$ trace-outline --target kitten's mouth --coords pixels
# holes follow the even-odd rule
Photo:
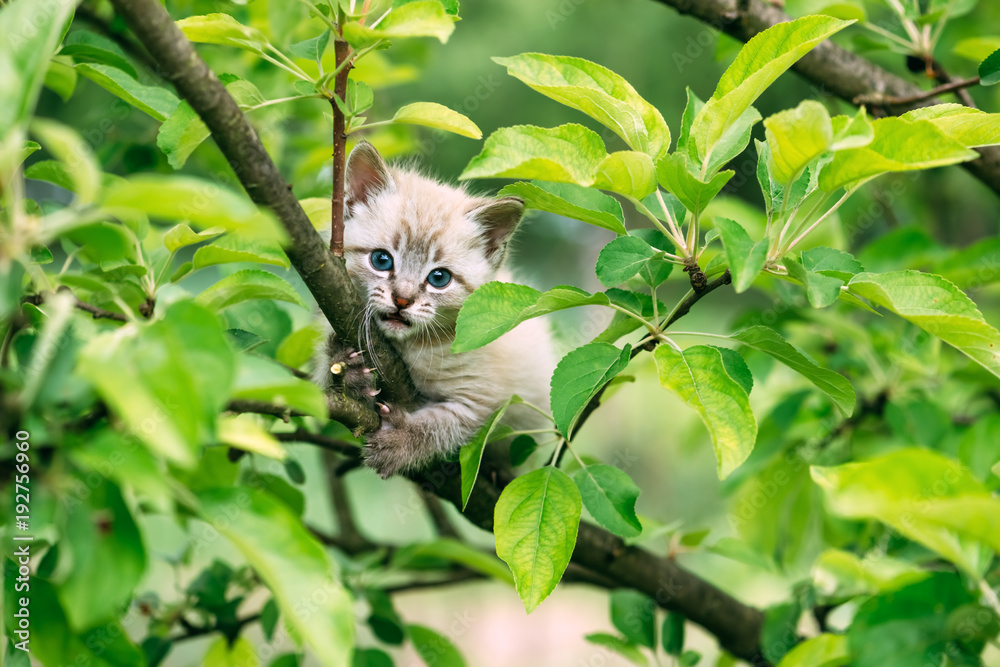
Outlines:
[[[391,330],[395,330],[399,331],[407,329],[411,326],[410,322],[403,314],[396,312],[398,313],[383,313],[380,317],[383,326]]]

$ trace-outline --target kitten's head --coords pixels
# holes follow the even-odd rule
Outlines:
[[[347,161],[345,214],[345,253],[348,270],[366,298],[366,316],[378,324],[389,337],[399,340],[415,337],[451,337],[459,308],[473,290],[496,277],[505,260],[509,241],[524,211],[524,202],[517,198],[482,199],[469,196],[464,191],[435,182],[412,171],[389,168],[374,147],[363,141],[354,148]]]

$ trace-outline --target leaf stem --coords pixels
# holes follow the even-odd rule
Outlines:
[[[245,112],[250,112],[269,106],[277,104],[296,100],[318,98],[325,98],[326,96],[321,93],[316,93],[314,94],[293,96],[289,97],[267,100],[260,104],[249,106],[241,106],[241,110]]]
[[[528,401],[522,399],[521,404],[533,410],[544,417],[548,420],[554,423],[554,420],[551,414],[543,410],[539,407]]]
[[[677,238],[682,238],[683,236],[677,222],[675,221],[671,212],[667,206],[660,190],[657,186],[655,193],[667,220],[667,222],[671,229],[675,234]]]
[[[786,254],[797,245],[810,233],[828,217],[833,213],[853,194],[854,190],[847,190],[843,196],[828,210],[799,235],[786,246],[783,251],[779,253],[779,256]]]
[[[687,250],[686,244],[681,235],[675,235],[672,231],[667,229],[659,219],[643,204],[638,200],[628,195],[624,195],[635,207],[638,211],[653,222],[654,226],[658,228],[661,232],[686,254]]]
[[[272,57],[264,53],[260,53],[261,57],[269,62],[280,68],[285,70],[294,76],[302,80],[309,81],[311,84],[313,80],[303,73],[298,72]]]
[[[325,23],[333,32],[338,33],[338,26],[322,12],[319,9],[316,5],[309,0],[298,0],[303,4],[309,7],[323,23]]]

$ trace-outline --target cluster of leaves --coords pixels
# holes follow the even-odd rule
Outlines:
[[[1000,335],[962,291],[941,276],[913,271],[867,272],[856,258],[838,248],[806,246],[809,236],[864,184],[885,173],[921,170],[976,159],[975,147],[1000,144],[1000,116],[955,104],[920,108],[902,116],[870,120],[863,107],[853,116],[831,116],[824,104],[810,100],[763,120],[766,140],[756,142],[758,180],[767,210],[763,233],[750,222],[716,217],[705,234],[706,210],[735,172],[723,168],[746,149],[760,115],[752,104],[771,83],[809,50],[852,22],[827,16],[809,16],[764,30],[741,50],[706,103],[690,91],[675,148],[663,116],[617,74],[583,59],[529,53],[496,61],[536,91],[584,113],[619,136],[629,149],[608,153],[599,135],[582,125],[509,127],[493,133],[461,178],[522,178],[501,191],[523,197],[529,206],[606,228],[619,235],[600,251],[595,275],[609,290],[592,294],[568,285],[541,292],[523,285],[493,282],[471,294],[460,314],[453,353],[482,347],[527,319],[569,308],[598,305],[613,309],[616,316],[606,331],[562,358],[551,379],[551,401],[557,446],[570,448],[579,421],[640,350],[652,349],[660,384],[697,412],[714,443],[720,479],[742,472],[760,436],[749,398],[755,382],[741,350],[765,353],[808,379],[847,420],[857,419],[855,390],[845,376],[820,365],[770,327],[755,324],[726,335],[670,330],[684,301],[708,292],[707,279],[725,274],[739,294],[769,276],[798,287],[811,307],[824,310],[839,301],[868,312],[882,306],[956,348],[1000,378]],[[979,591],[967,593],[958,575],[939,575],[896,564],[918,578],[904,580],[922,595],[945,588],[956,609],[979,599],[988,621],[955,651],[971,661],[996,632],[996,599],[985,578],[995,560],[1000,502],[965,468],[941,455],[920,449],[904,449],[865,462],[801,467],[795,484],[824,490],[832,516],[877,520],[954,565]],[[509,564],[528,613],[553,590],[570,560],[583,507],[606,529],[632,540],[642,531],[634,509],[639,490],[623,470],[601,463],[586,464],[574,451],[579,469],[572,478],[560,469],[558,452],[546,464],[515,479],[500,496],[495,515],[497,554]],[[822,634],[786,656],[781,665],[874,664],[887,656],[874,645],[877,624],[895,618],[878,597],[860,611],[848,636]],[[504,406],[462,454],[463,490],[472,489],[483,441],[512,435],[493,426]],[[842,595],[822,596],[812,588],[776,612],[775,626],[794,628],[805,606],[843,602]],[[657,290],[677,264],[689,273],[692,289],[672,310],[658,302]],[[628,636],[597,639],[643,665],[639,647],[653,645]],[[608,190],[627,200],[654,228],[628,230],[619,200],[599,191]],[[698,336],[728,341],[739,349],[700,345],[681,347],[675,337]],[[954,634],[943,627],[936,636],[923,638],[912,651],[921,655]],[[770,645],[765,629],[764,646],[768,659],[781,660],[793,643]],[[903,585],[900,579],[867,587],[865,593],[887,594]],[[869,564],[838,550],[822,556],[832,561],[847,557],[867,572]],[[638,328],[643,336],[618,348],[614,343]],[[907,656],[892,654],[893,664],[907,664]]]

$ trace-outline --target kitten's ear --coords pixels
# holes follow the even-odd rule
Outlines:
[[[380,192],[395,187],[387,165],[374,146],[365,141],[361,141],[353,149],[348,157],[346,165],[345,204],[347,208],[348,214],[353,206],[366,203]]]
[[[503,197],[491,201],[472,210],[469,215],[480,227],[482,236],[486,243],[486,251],[487,259],[495,266],[500,266],[505,258],[508,243],[522,217],[524,210],[524,201],[517,197]]]

